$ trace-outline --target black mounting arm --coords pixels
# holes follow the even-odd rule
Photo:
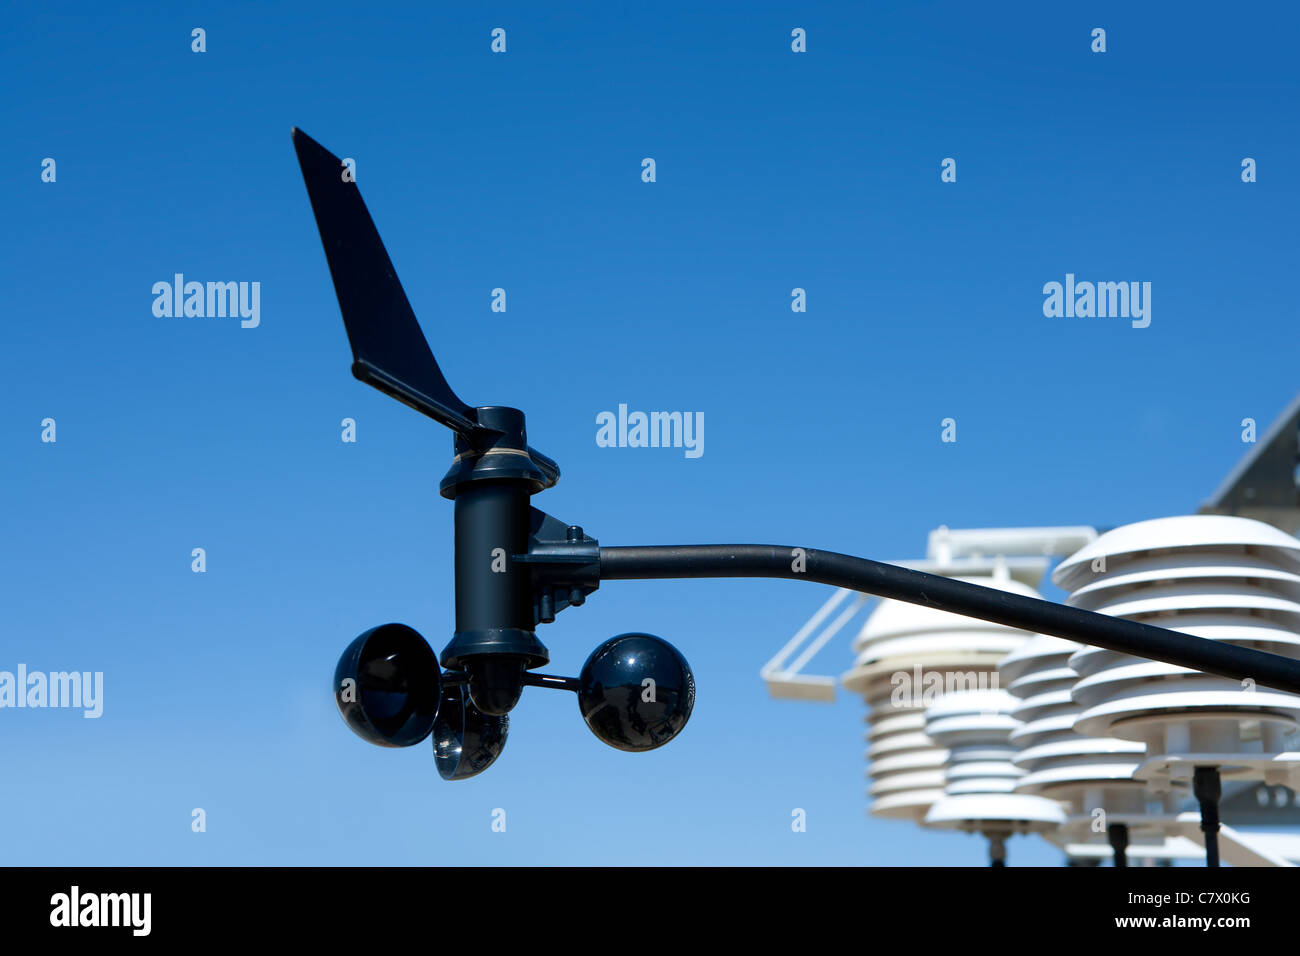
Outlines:
[[[600,576],[605,579],[640,579],[758,577],[807,580],[903,601],[1151,659],[1300,694],[1300,661],[1133,621],[840,553],[773,545],[689,545],[600,548]]]

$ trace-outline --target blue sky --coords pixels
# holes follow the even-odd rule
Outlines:
[[[691,723],[671,746],[640,756],[608,749],[584,728],[571,695],[531,689],[515,712],[504,756],[479,779],[443,784],[426,746],[391,752],[364,745],[339,720],[328,689],[336,657],[357,632],[391,619],[414,625],[440,650],[451,634],[451,507],[435,490],[450,457],[446,430],[350,378],[347,342],[288,133],[294,124],[357,165],[358,182],[446,375],[467,402],[525,407],[532,444],[561,462],[565,477],[534,504],[613,545],[747,541],[799,544],[887,559],[918,557],[933,526],[1107,525],[1192,511],[1242,454],[1241,419],[1267,424],[1295,392],[1296,78],[1293,7],[1263,4],[1244,16],[1218,5],[1013,4],[949,4],[464,5],[176,4],[13,9],[0,42],[5,313],[0,528],[0,669],[104,671],[103,718],[56,710],[0,712],[0,818],[10,820],[0,861],[18,864],[670,863],[981,864],[983,841],[867,818],[860,700],[821,706],[770,700],[757,671],[830,592],[799,582],[613,582],[542,630],[555,673],[573,674],[600,640],[628,629],[663,634],[691,660],[700,693]],[[1152,282],[1152,323],[1044,317],[1042,285],[1065,278]],[[618,407],[703,412],[706,453],[596,446],[596,415]],[[198,281],[260,281],[261,322],[153,316],[151,286],[178,272]],[[847,634],[826,648],[811,669],[838,674],[851,663]],[[1046,843],[1016,839],[1011,862],[1058,863]],[[492,28],[507,30],[507,53],[489,52]],[[340,442],[342,418],[357,420],[358,443]],[[1107,53],[1090,52],[1092,28],[1107,29]],[[207,30],[207,53],[191,53],[191,28]],[[944,157],[957,159],[957,183],[939,182]],[[1241,182],[1242,158],[1258,161],[1258,183]],[[206,548],[207,573],[190,572],[192,548]],[[957,443],[939,441],[943,418],[957,419]],[[507,313],[489,311],[494,287],[507,289]],[[793,28],[807,30],[807,54],[790,52]],[[807,833],[790,832],[794,807],[808,811]],[[807,313],[790,311],[793,288],[807,290]],[[194,807],[207,811],[207,833],[190,832]],[[42,158],[57,160],[57,182],[41,182]],[[39,440],[45,417],[57,420],[57,443]],[[655,158],[657,182],[641,182],[642,158]],[[508,812],[504,835],[489,827],[496,807]]]

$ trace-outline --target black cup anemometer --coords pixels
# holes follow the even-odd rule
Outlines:
[[[574,691],[586,725],[605,743],[628,752],[655,749],[679,735],[692,713],[695,677],[682,654],[666,640],[644,633],[619,634],[596,647],[575,679],[536,673],[550,658],[535,630],[569,607],[581,606],[602,580],[710,577],[767,577],[806,580],[901,600],[1237,679],[1300,693],[1300,661],[836,552],[769,545],[602,547],[579,526],[557,520],[530,505],[530,498],[559,481],[559,466],[528,444],[523,411],[503,406],[470,407],[450,388],[434,357],[361,196],[343,161],[296,128],[293,139],[353,354],[353,376],[450,428],[454,434],[453,458],[439,490],[454,506],[455,632],[439,656],[413,628],[394,622],[364,631],[343,652],[334,675],[334,696],[345,722],[363,739],[383,746],[406,747],[432,737],[436,768],[445,780],[470,778],[490,766],[504,748],[510,713],[527,685]]]

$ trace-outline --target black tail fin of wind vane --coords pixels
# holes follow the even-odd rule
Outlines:
[[[371,217],[354,182],[344,181],[342,161],[296,127],[292,136],[324,248],[354,358],[353,375],[462,434],[472,435],[478,428],[473,409],[457,397],[445,379],[422,332]]]
[[[496,433],[478,422],[476,411],[457,396],[443,375],[416,318],[355,182],[343,179],[344,162],[296,127],[291,133],[318,228],[354,358],[352,370],[355,377],[410,406],[475,442]],[[560,472],[554,461],[530,448],[528,452],[553,485]]]

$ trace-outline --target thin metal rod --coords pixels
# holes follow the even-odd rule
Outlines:
[[[745,577],[769,577],[811,581],[912,603],[1163,662],[1294,693],[1300,693],[1300,661],[1150,625],[866,559],[832,552],[770,545],[685,545],[600,548],[600,574],[601,580]]]
[[[1127,824],[1111,824],[1108,828],[1108,839],[1113,851],[1113,866],[1123,868],[1128,867],[1127,854],[1127,848],[1129,844],[1129,832]]]
[[[531,672],[525,672],[522,676],[522,685],[545,687],[576,692],[579,690],[580,682],[578,678],[548,675]]]
[[[1220,857],[1218,839],[1220,826],[1219,803],[1221,796],[1221,780],[1218,768],[1213,766],[1199,766],[1194,769],[1193,792],[1199,804],[1201,813],[1200,829],[1203,833],[1206,852],[1206,867],[1220,867]]]
[[[988,834],[987,836],[989,843],[990,867],[1005,867],[1007,854],[1005,842],[1007,837],[1003,834]]]

